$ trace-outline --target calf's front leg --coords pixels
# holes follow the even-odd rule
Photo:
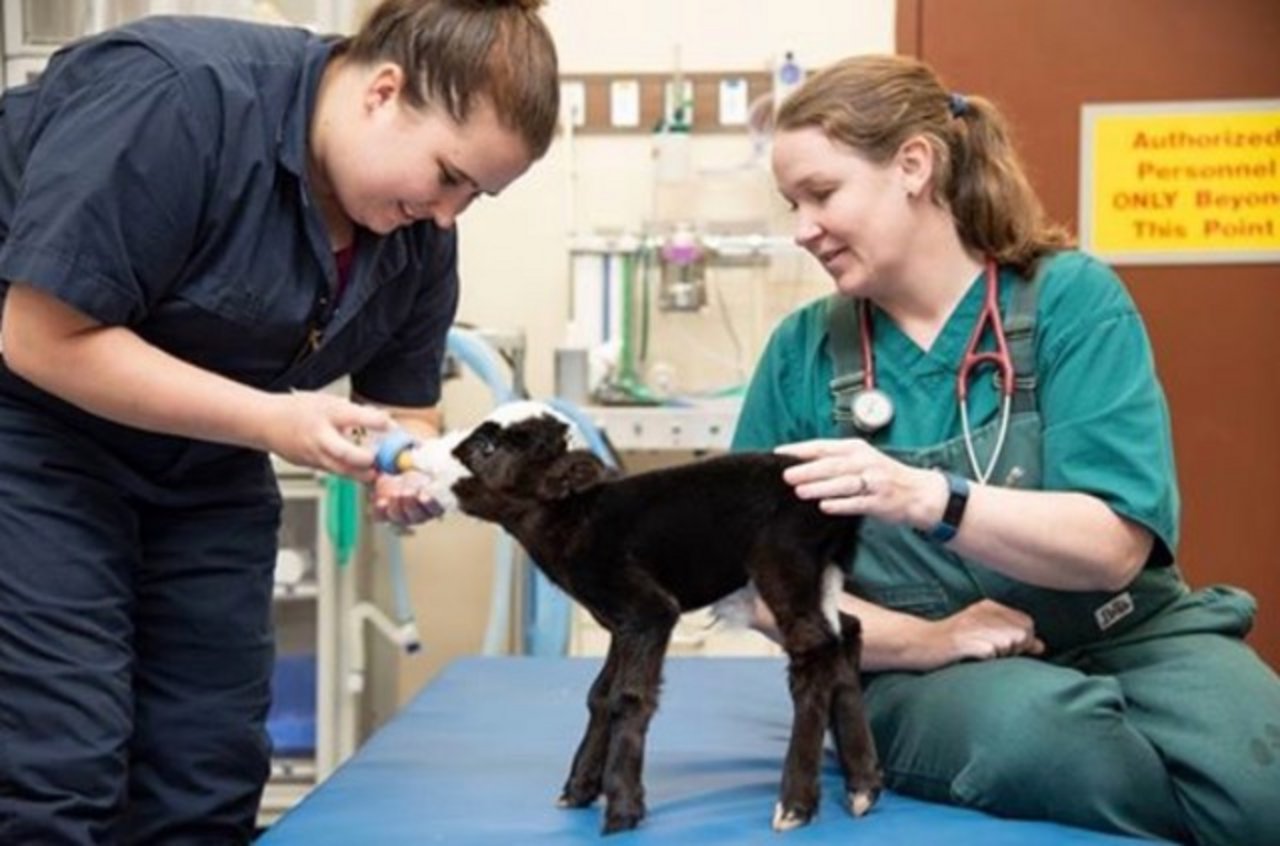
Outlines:
[[[645,742],[650,721],[657,707],[663,659],[677,614],[673,611],[656,619],[650,618],[643,626],[626,625],[613,633],[619,660],[609,697],[610,737],[603,782],[606,805],[603,832],[607,834],[634,828],[645,815],[644,792],[642,777]]]
[[[589,715],[588,724],[573,761],[569,775],[557,804],[563,807],[581,808],[591,804],[601,792],[602,778],[610,741],[610,714],[611,692],[617,672],[619,652],[616,639],[612,639],[605,661],[590,690],[587,700]]]

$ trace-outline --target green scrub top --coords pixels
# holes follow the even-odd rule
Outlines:
[[[1151,346],[1141,319],[1123,284],[1111,269],[1081,252],[1065,251],[1044,259],[1040,271],[1035,340],[1036,399],[1044,425],[1042,436],[1043,489],[1080,491],[1098,496],[1120,514],[1149,528],[1160,541],[1154,554],[1167,563],[1176,551],[1179,507],[1168,407],[1156,376]],[[874,445],[899,452],[926,448],[962,435],[955,376],[985,296],[984,276],[979,273],[929,350],[922,350],[881,311],[873,309],[873,349],[878,385],[895,401],[895,419],[886,429],[869,438]],[[826,327],[827,297],[793,311],[773,333],[747,393],[732,444],[734,450],[770,449],[780,444],[816,438],[839,438],[829,385],[834,375]],[[990,367],[981,367],[969,381],[969,415],[975,430],[997,419],[1000,401]],[[998,279],[1001,310],[1006,314],[1014,284],[1024,284],[1013,270],[1003,269]],[[981,343],[983,350],[995,348],[989,330]]]

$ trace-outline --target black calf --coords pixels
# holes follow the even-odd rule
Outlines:
[[[877,798],[882,783],[863,709],[858,673],[860,626],[855,618],[844,616],[837,631],[833,597],[840,581],[832,562],[847,560],[856,541],[857,520],[824,516],[814,503],[798,500],[781,473],[795,459],[764,453],[722,456],[678,467],[617,479],[590,451],[569,449],[565,422],[548,413],[504,424],[484,421],[453,450],[470,474],[453,484],[453,491],[463,512],[501,525],[523,545],[547,576],[585,607],[613,635],[608,655],[588,697],[590,718],[559,802],[566,807],[586,807],[603,791],[606,798],[605,833],[634,828],[645,814],[642,769],[646,731],[658,703],[661,669],[670,634],[681,612],[706,606],[751,583],[775,616],[787,656],[794,709],[792,733],[773,824],[779,831],[806,824],[817,810],[824,731],[831,726],[852,812],[861,816]]]

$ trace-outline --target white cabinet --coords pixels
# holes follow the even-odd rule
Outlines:
[[[277,558],[274,612],[276,635],[276,670],[273,676],[273,704],[267,722],[276,750],[257,822],[262,826],[270,824],[330,773],[350,751],[342,749],[338,728],[342,710],[350,706],[343,685],[341,637],[353,600],[354,584],[351,566],[339,567],[326,530],[325,478],[321,474],[276,463],[277,475],[284,500]]]

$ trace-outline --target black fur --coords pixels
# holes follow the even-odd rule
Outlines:
[[[850,799],[860,793],[863,806],[877,797],[882,782],[865,718],[857,674],[861,633],[856,618],[842,617],[841,633],[833,631],[821,608],[825,569],[833,562],[847,560],[856,541],[857,520],[825,516],[813,503],[799,500],[781,474],[794,459],[767,453],[726,455],[683,466],[619,478],[588,450],[566,450],[566,424],[548,414],[504,425],[483,422],[453,452],[472,474],[453,485],[462,511],[501,525],[523,545],[546,575],[580,603],[613,635],[608,655],[588,697],[590,720],[560,799],[563,806],[586,807],[603,791],[606,798],[605,833],[633,828],[645,814],[641,773],[646,730],[657,705],[662,663],[670,635],[680,613],[707,605],[752,582],[776,618],[788,656],[794,719],[775,825],[784,829],[808,822],[817,809],[823,735],[831,726]]]

